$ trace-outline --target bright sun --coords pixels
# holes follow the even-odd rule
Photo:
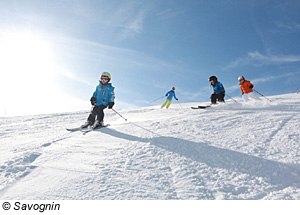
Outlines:
[[[12,102],[12,100],[18,100],[17,104],[22,105],[26,104],[26,102],[31,102],[49,91],[50,86],[52,86],[52,80],[55,69],[55,65],[51,49],[50,44],[40,37],[31,33],[9,32],[0,32],[0,83],[1,103],[4,102],[8,104]]]
[[[27,81],[31,82],[31,84],[37,82],[31,80],[34,79],[38,80],[39,82],[41,77],[45,78],[51,76],[53,67],[54,65],[53,60],[53,56],[50,49],[49,44],[38,37],[32,34],[26,33],[27,34],[8,33],[0,37],[0,58],[2,62],[0,66],[1,68],[1,75],[7,78],[13,78],[14,83],[22,82]]]

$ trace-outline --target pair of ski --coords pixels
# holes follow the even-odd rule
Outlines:
[[[95,128],[95,129],[90,127],[88,128],[83,128],[79,127],[75,128],[66,128],[67,131],[71,132],[80,131],[84,134],[88,133],[89,132],[93,131],[103,128],[110,126],[109,125],[108,123],[107,125],[105,125]]]
[[[193,109],[203,109],[211,107],[211,105],[208,105],[204,106],[190,107]]]

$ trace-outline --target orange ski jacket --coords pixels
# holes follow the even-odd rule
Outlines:
[[[239,85],[243,95],[245,92],[246,94],[254,91],[252,89],[254,86],[250,81],[246,80],[241,84],[241,82]],[[249,88],[250,87],[252,88]]]

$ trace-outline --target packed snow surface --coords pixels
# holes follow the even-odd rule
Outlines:
[[[68,132],[65,128],[77,127],[84,123],[89,113],[83,112],[0,118],[0,199],[58,200],[125,199],[213,199],[300,199],[300,135],[299,131],[300,115],[300,94],[285,94],[287,95],[270,96],[271,102],[263,98],[259,101],[243,103],[241,99],[229,100],[225,103],[205,109],[190,109],[191,106],[203,105],[205,103],[177,103],[175,100],[169,109],[160,109],[160,106],[117,110],[127,121],[111,110],[105,109],[105,122],[111,126],[84,134],[80,131]]]

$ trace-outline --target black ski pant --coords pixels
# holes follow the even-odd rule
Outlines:
[[[90,114],[88,118],[88,122],[89,120],[90,124],[94,124],[96,117],[99,122],[103,121],[104,117],[104,111],[103,111],[106,107],[105,105],[101,105],[99,106],[94,106],[94,107]]]
[[[217,99],[219,102],[224,102],[225,93],[221,92],[223,93],[213,94],[211,96],[211,102],[212,104],[216,104]]]

